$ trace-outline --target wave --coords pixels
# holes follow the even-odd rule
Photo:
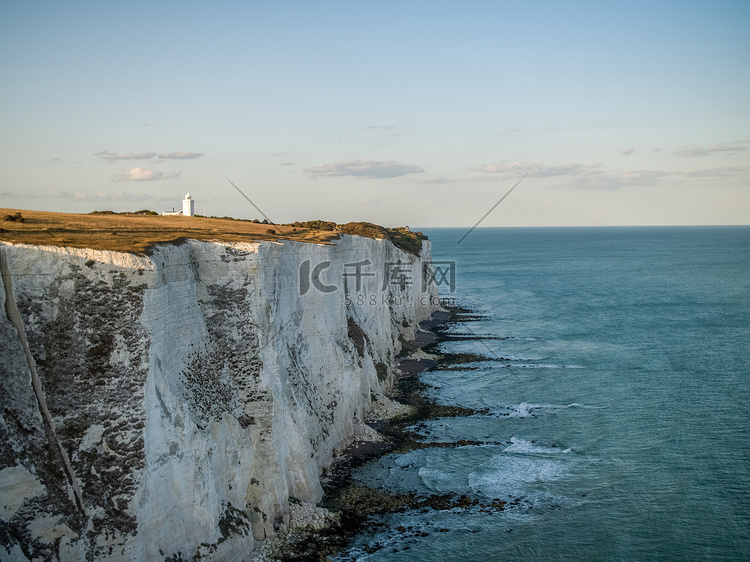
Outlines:
[[[509,455],[504,453],[494,457],[485,463],[476,471],[469,474],[468,483],[473,492],[488,497],[503,497],[509,495],[523,494],[530,484],[541,482],[548,482],[561,479],[568,474],[568,470],[560,460],[536,458],[517,455]]]
[[[515,368],[546,369],[584,369],[584,366],[576,365],[549,364],[537,363],[514,363],[508,363],[504,365],[507,368],[511,367]],[[501,358],[501,362],[506,359]],[[515,358],[510,360],[515,361]]]
[[[563,449],[559,447],[538,445],[531,441],[526,440],[513,436],[511,439],[511,445],[503,450],[504,453],[512,453],[530,455],[556,455],[571,453],[571,448]]]
[[[535,417],[543,413],[555,413],[559,411],[571,408],[598,409],[603,409],[603,406],[596,406],[574,403],[566,405],[550,404],[536,404],[525,402],[515,405],[509,405],[501,406],[501,410],[491,412],[490,415],[516,418]]]
[[[436,468],[424,466],[418,470],[418,474],[421,481],[428,490],[439,492],[452,491],[460,487],[456,474],[448,471],[444,471]]]

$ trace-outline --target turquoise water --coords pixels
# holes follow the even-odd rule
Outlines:
[[[631,228],[477,229],[457,246],[464,230],[428,229],[435,260],[456,260],[456,290],[451,296],[483,316],[483,320],[452,326],[453,333],[497,338],[443,343],[445,351],[471,351],[494,359],[469,365],[474,370],[434,371],[421,375],[437,402],[485,410],[486,414],[463,418],[445,418],[419,425],[424,441],[450,442],[462,439],[500,444],[424,449],[401,455],[389,455],[357,472],[359,481],[388,489],[434,493],[451,491],[484,500],[519,500],[503,512],[483,513],[477,509],[387,515],[388,528],[379,534],[360,537],[345,557],[369,560],[750,560],[750,227],[636,227]],[[384,548],[367,553],[376,544]]]

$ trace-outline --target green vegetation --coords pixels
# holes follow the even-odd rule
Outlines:
[[[411,232],[407,227],[387,228],[364,222],[352,222],[340,225],[328,220],[316,220],[280,225],[267,220],[206,217],[162,216],[148,209],[132,212],[96,211],[86,214],[57,213],[23,210],[23,215],[16,209],[0,208],[0,240],[17,243],[78,247],[130,252],[141,254],[150,252],[155,245],[166,243],[179,244],[188,239],[236,241],[240,242],[284,239],[323,244],[330,243],[342,234],[347,234],[389,240],[398,248],[418,256],[425,236],[419,232]]]
[[[88,214],[92,215],[122,215],[126,216],[131,215],[137,215],[156,216],[160,214],[155,211],[147,209],[143,209],[133,212],[128,211],[122,212],[116,212],[109,210],[97,211],[93,211]]]
[[[4,215],[3,220],[9,222],[17,222],[22,223],[26,220],[23,217],[21,212],[17,212],[14,214],[8,214]]]
[[[285,226],[293,226],[299,228],[303,228],[313,230],[332,232],[340,230],[338,225],[334,222],[322,220],[314,220],[310,221],[302,221],[304,222],[296,221]]]
[[[250,523],[244,511],[236,508],[229,502],[225,507],[219,521],[219,528],[222,536],[217,543],[221,543],[232,535],[240,533],[247,534],[250,530]]]
[[[412,232],[405,227],[387,228],[367,222],[351,222],[341,226],[341,233],[380,239],[389,239],[396,247],[418,256],[421,251],[421,242],[428,238],[420,232]]]
[[[420,232],[411,232],[408,227],[386,228],[369,222],[352,222],[341,225],[331,221],[323,220],[312,220],[302,222],[298,221],[284,225],[316,231],[329,232],[339,232],[345,234],[354,235],[378,239],[389,239],[396,247],[418,256],[421,251],[421,242],[428,238]]]
[[[414,232],[408,230],[404,227],[398,227],[393,229],[387,229],[389,236],[389,240],[396,246],[408,252],[418,256],[421,252],[422,240],[426,240],[427,236],[418,231]]]

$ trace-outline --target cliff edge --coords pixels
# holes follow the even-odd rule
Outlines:
[[[420,255],[398,249],[389,240],[344,235],[323,245],[296,241],[188,241],[155,245],[147,255],[81,248],[0,243],[0,307],[0,405],[0,560],[124,560],[192,559],[239,560],[289,520],[289,497],[315,503],[322,495],[319,474],[351,440],[357,425],[392,384],[400,338],[412,339],[420,321],[427,319],[438,306],[437,288],[422,275],[430,263],[430,243],[423,240]]]

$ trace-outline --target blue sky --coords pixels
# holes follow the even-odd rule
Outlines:
[[[750,215],[750,3],[743,1],[686,2],[406,1],[396,2],[128,2],[3,2],[0,37],[0,206],[72,212],[99,210],[172,209],[189,190],[200,213],[255,218],[258,213],[226,182],[225,173],[275,222],[321,218],[338,221],[365,220],[388,225],[471,226],[522,176],[523,183],[484,221],[482,226],[680,224],[749,224]]]

